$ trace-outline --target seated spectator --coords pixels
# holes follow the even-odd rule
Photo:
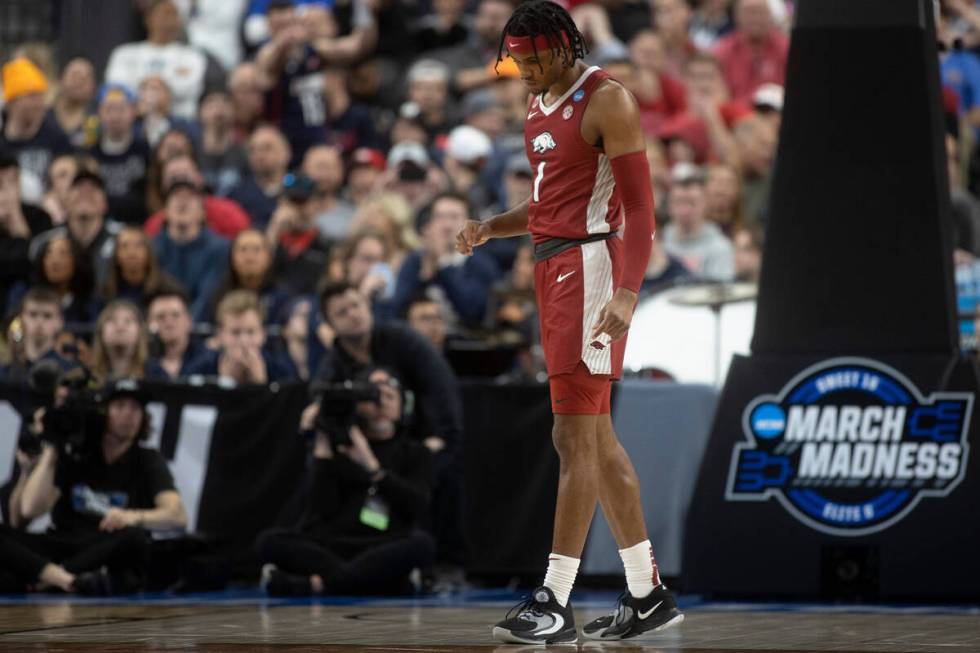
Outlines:
[[[192,314],[196,320],[202,320],[207,315],[210,300],[225,268],[228,251],[227,241],[211,232],[205,224],[203,193],[199,187],[187,181],[177,180],[171,186],[166,197],[165,212],[165,228],[152,242],[162,269],[177,279],[187,290],[191,298]]]
[[[491,286],[501,276],[499,269],[491,256],[478,251],[468,258],[455,251],[455,237],[471,214],[467,199],[454,193],[445,193],[436,197],[429,208],[420,213],[418,230],[422,239],[421,248],[407,256],[398,274],[392,305],[397,314],[403,314],[412,298],[422,293],[443,300],[462,323],[478,325],[483,319]]]
[[[131,225],[123,228],[116,237],[112,261],[102,291],[103,298],[107,301],[115,299],[126,299],[139,306],[145,305],[145,301],[165,287],[179,286],[179,282],[167,272],[161,270],[150,241],[139,227]]]
[[[388,154],[385,190],[402,195],[408,202],[413,212],[417,212],[431,202],[435,195],[448,189],[450,182],[448,177],[430,158],[424,146],[413,142],[401,142],[392,147]]]
[[[9,365],[0,367],[0,379],[15,382],[26,382],[35,363],[44,360],[53,360],[63,371],[74,367],[72,363],[58,354],[56,350],[57,338],[65,325],[58,296],[51,290],[41,287],[36,287],[28,290],[23,297],[21,309],[18,315],[21,338],[12,343],[11,359]]]
[[[9,150],[17,156],[22,173],[22,196],[27,203],[38,204],[42,198],[42,181],[52,158],[58,154],[69,151],[71,145],[54,118],[46,112],[45,95],[48,90],[48,83],[42,72],[28,59],[15,59],[2,66],[2,81],[4,105],[2,130],[0,130],[0,149]]]
[[[67,153],[58,155],[51,161],[45,179],[45,193],[41,206],[51,218],[52,225],[60,225],[66,223],[71,191],[75,176],[80,170],[85,169],[94,172],[98,172],[98,162],[88,154]]]
[[[65,322],[70,325],[87,325],[95,321],[101,308],[100,303],[94,295],[94,283],[90,263],[76,243],[63,233],[49,234],[40,242],[34,260],[31,284],[51,290],[58,296]],[[21,282],[14,286],[8,294],[6,314],[11,314],[19,306],[28,286]]]
[[[149,356],[148,349],[148,333],[141,314],[137,306],[128,300],[118,299],[109,303],[99,316],[94,329],[92,356],[90,368],[94,377],[100,382],[125,378],[143,378]]]
[[[290,298],[277,284],[273,261],[274,254],[270,243],[262,233],[253,229],[248,229],[239,233],[231,243],[227,268],[223,280],[212,295],[211,305],[214,310],[226,294],[235,290],[247,290],[255,293],[259,299],[260,306],[269,323],[279,321]],[[208,322],[213,314],[213,309],[208,315]]]
[[[216,89],[207,92],[202,99],[198,113],[201,129],[202,169],[207,187],[220,196],[226,195],[243,177],[247,168],[247,158],[244,148],[236,141],[233,130],[234,108],[231,95],[226,90]]]
[[[742,221],[741,190],[741,182],[737,172],[733,167],[722,164],[708,166],[705,188],[707,217],[710,221],[719,226],[727,237],[732,238],[734,234],[741,226]]]
[[[678,78],[682,75],[688,60],[697,50],[691,39],[688,31],[691,14],[691,8],[685,0],[653,0],[653,22],[657,35],[661,38],[664,49],[664,58],[663,67],[661,71]]]
[[[364,148],[359,148],[352,153],[348,165],[346,190],[348,199],[358,208],[379,190],[379,183],[385,170],[386,162],[385,155],[378,150]]]
[[[184,130],[172,128],[162,135],[151,153],[147,184],[147,197],[146,201],[148,214],[156,212],[163,208],[164,191],[162,180],[162,174],[165,163],[180,156],[189,156],[196,164],[197,158],[197,148],[191,136]]]
[[[411,208],[403,197],[396,193],[384,193],[375,196],[360,206],[350,227],[351,233],[355,234],[365,230],[372,230],[383,234],[387,243],[387,260],[393,273],[396,274],[409,251],[417,246],[419,241],[415,229]]]
[[[341,151],[344,155],[348,155],[356,149],[362,147],[375,148],[381,146],[381,138],[376,126],[377,122],[371,107],[354,100],[351,96],[348,87],[349,75],[347,69],[334,65],[328,67],[324,74],[324,90],[328,121],[327,142]]]
[[[449,133],[443,160],[443,166],[449,179],[453,191],[467,198],[475,216],[483,216],[490,213],[492,200],[482,176],[484,172],[486,163],[493,151],[493,144],[489,137],[477,128],[467,125],[462,125],[455,128]]]
[[[726,83],[733,97],[747,102],[759,86],[766,83],[784,84],[789,42],[788,37],[775,25],[768,0],[736,0],[734,7],[735,30],[718,41],[713,50],[721,64]]]
[[[149,436],[150,418],[146,408],[148,396],[133,380],[123,379],[109,387],[106,402],[105,429],[93,455],[79,460],[65,455],[60,449],[46,444],[23,489],[21,505],[23,519],[27,522],[50,511],[54,530],[43,534],[28,533],[5,527],[0,531],[0,568],[15,575],[24,586],[46,584],[70,592],[98,595],[138,591],[144,578],[149,539],[147,531],[171,531],[186,527],[186,513],[165,460],[158,451],[139,446]]]
[[[275,274],[282,287],[293,294],[306,294],[314,291],[315,281],[329,263],[329,244],[322,236],[314,224],[316,206],[313,202],[315,187],[311,179],[302,173],[291,173],[285,176],[282,192],[276,209],[266,231],[267,240],[275,247]]]
[[[161,76],[154,74],[143,79],[137,90],[138,119],[135,124],[137,135],[148,143],[149,147],[155,147],[163,136],[172,130],[182,131],[192,138],[195,142],[199,141],[199,128],[194,120],[176,116],[172,113],[173,97],[170,88]]]
[[[437,136],[447,134],[457,122],[453,113],[449,94],[450,68],[436,59],[420,59],[413,64],[406,74],[408,86],[408,99],[418,105],[422,122],[427,132],[430,142]]]
[[[301,298],[291,301],[283,312],[282,335],[287,354],[297,372],[298,378],[305,381],[309,380],[310,376],[309,355],[309,338],[313,315],[312,302],[309,298]]]
[[[650,257],[640,290],[641,295],[653,294],[687,280],[693,280],[694,276],[681,260],[667,252],[661,238],[654,237]]]
[[[771,122],[758,115],[751,115],[737,122],[733,131],[739,169],[742,180],[742,214],[746,224],[765,224],[767,220],[769,199],[778,137],[775,127]]]
[[[62,70],[57,96],[49,111],[50,115],[68,138],[72,146],[78,148],[86,148],[94,145],[98,119],[92,112],[92,106],[96,93],[97,87],[95,69],[91,62],[83,57],[75,57],[69,61]]]
[[[159,350],[146,364],[146,379],[175,380],[186,377],[190,364],[203,353],[203,347],[192,338],[192,322],[188,299],[185,293],[178,288],[164,288],[150,299],[147,311],[148,330],[154,339]]]
[[[197,105],[204,88],[208,66],[208,59],[200,50],[179,42],[182,30],[180,16],[173,0],[153,0],[146,5],[143,16],[148,38],[142,42],[121,44],[114,49],[106,66],[105,77],[106,82],[122,84],[132,89],[138,88],[146,77],[153,75],[161,75],[173,94],[174,102],[173,110],[176,115],[189,120],[195,118]]]
[[[16,282],[27,282],[30,267],[29,244],[33,237],[51,228],[52,222],[47,213],[36,207],[21,202],[20,169],[18,161],[9,151],[0,150],[0,306],[5,306],[7,292]]]
[[[205,216],[207,226],[213,232],[228,239],[234,238],[240,232],[250,227],[249,217],[235,201],[207,193],[204,198]],[[166,161],[162,166],[160,174],[160,184],[165,193],[177,180],[190,182],[199,188],[206,188],[204,179],[195,160],[190,155],[179,154]],[[164,223],[165,212],[162,208],[149,217],[144,224],[144,231],[152,238],[159,233]]]
[[[321,145],[312,147],[308,150],[303,160],[302,172],[314,182],[314,192],[310,200],[316,226],[323,238],[333,242],[340,242],[348,237],[350,223],[354,214],[354,207],[341,196],[345,176],[344,165],[340,151],[334,147]]]
[[[252,291],[236,290],[228,293],[219,303],[216,310],[217,338],[221,350],[205,350],[188,365],[187,376],[200,375],[220,378],[238,384],[264,384],[295,379],[296,373],[289,360],[271,354],[265,349],[266,333],[263,325],[264,319],[258,298]]]
[[[67,235],[81,250],[94,274],[97,289],[103,284],[111,262],[115,236],[120,228],[120,224],[108,219],[106,214],[108,203],[104,182],[99,174],[83,167],[74,177],[68,195],[68,204],[65,224],[55,228],[38,238],[36,243],[42,241],[51,235],[58,234]]]
[[[403,397],[400,381],[384,368],[370,367],[357,377],[375,385],[380,393],[379,401],[358,403],[354,424],[323,425],[317,420],[319,405],[314,402],[303,414],[301,430],[314,432],[312,478],[302,531],[271,530],[260,535],[256,545],[263,564],[262,586],[270,595],[353,594],[405,591],[411,570],[431,565],[436,551],[431,536],[419,530],[431,511],[433,467],[432,455],[423,445],[406,437],[403,427]]]
[[[345,249],[343,278],[350,284],[358,289],[370,302],[376,319],[386,319],[394,314],[390,303],[395,289],[395,281],[389,254],[389,243],[382,233],[372,229],[365,229],[350,239]]]
[[[230,190],[228,197],[242,206],[251,219],[251,225],[264,229],[267,225],[277,205],[277,198],[281,190],[283,179],[287,171],[291,155],[290,146],[282,132],[270,125],[264,125],[255,129],[248,141],[249,174]]]
[[[244,144],[261,119],[264,106],[264,94],[259,83],[258,66],[252,61],[245,61],[240,64],[231,72],[228,82],[228,90],[232,96],[234,113],[233,122],[233,132],[236,143]]]
[[[110,214],[116,220],[128,223],[142,224],[147,215],[145,204],[145,180],[149,156],[149,145],[133,130],[136,117],[135,100],[131,90],[119,85],[106,85],[100,90],[97,104],[100,124],[98,141],[91,149],[91,153],[99,163],[100,174],[105,182]]]
[[[678,164],[672,172],[672,184],[668,201],[671,221],[664,229],[663,241],[666,252],[680,259],[693,274],[700,278],[718,281],[729,281],[734,275],[732,244],[715,224],[707,220],[703,171],[689,164]]]
[[[406,320],[410,327],[427,339],[438,352],[444,352],[447,338],[447,329],[446,320],[443,314],[443,307],[435,300],[423,296],[413,300],[409,305],[406,314]]]
[[[737,281],[756,283],[760,280],[763,249],[765,237],[763,228],[759,225],[751,225],[753,226],[740,228],[735,232],[733,240],[734,248],[734,263],[735,277]]]
[[[537,341],[537,311],[534,287],[534,269],[533,246],[527,239],[518,239],[519,246],[509,275],[495,284],[492,291],[487,312],[487,324],[493,331],[510,330],[518,332],[529,346]]]

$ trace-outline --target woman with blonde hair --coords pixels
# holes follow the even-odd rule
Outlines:
[[[148,350],[148,332],[140,312],[136,305],[126,299],[117,299],[108,304],[98,317],[94,334],[94,342],[90,367],[94,377],[100,383],[117,378],[142,378],[149,355]]]
[[[395,193],[382,193],[364,202],[358,210],[350,224],[349,234],[358,234],[364,231],[373,230],[382,233],[387,242],[388,260],[394,274],[396,275],[407,253],[417,248],[420,241],[414,227],[414,214],[408,202],[402,195]]]

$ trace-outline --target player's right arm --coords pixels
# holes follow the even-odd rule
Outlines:
[[[484,221],[468,220],[456,237],[456,247],[459,252],[467,255],[472,254],[473,248],[483,244],[492,238],[500,238],[523,235],[528,233],[528,214],[531,197],[507,211]]]

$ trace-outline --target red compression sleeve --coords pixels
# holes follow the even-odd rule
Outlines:
[[[655,223],[652,192],[647,158],[643,150],[616,157],[610,160],[613,176],[625,209],[625,224],[623,236],[625,257],[620,286],[638,293],[645,274],[652,246]]]

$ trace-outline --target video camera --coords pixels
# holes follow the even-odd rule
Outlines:
[[[97,450],[105,424],[104,402],[101,395],[90,388],[91,374],[83,365],[66,372],[54,361],[43,360],[33,366],[28,377],[28,385],[32,392],[41,399],[41,406],[46,408],[42,422],[43,428],[39,439],[23,428],[17,447],[30,455],[40,454],[41,441],[48,442],[69,459],[78,462]],[[56,393],[60,387],[66,391],[62,401],[56,401]]]
[[[378,402],[380,398],[380,391],[373,383],[346,381],[345,382],[320,385],[315,390],[319,407],[319,413],[315,423],[315,428],[325,433],[334,447],[351,445],[350,430],[355,421],[356,405],[361,402]]]

